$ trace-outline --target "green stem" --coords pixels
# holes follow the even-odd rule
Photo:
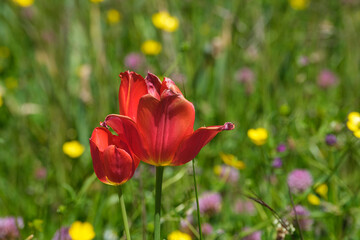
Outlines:
[[[131,240],[129,228],[127,216],[124,200],[123,194],[122,192],[122,188],[123,187],[119,186],[119,198],[121,209],[122,216],[124,225],[126,238],[127,240]]]
[[[160,230],[160,226],[161,206],[161,200],[162,184],[164,167],[162,166],[157,166],[156,169],[156,180],[155,199],[155,207],[154,226],[154,240],[161,240]]]
[[[330,165],[329,167],[331,171],[332,175],[331,179],[330,180],[330,189],[331,195],[330,200],[335,204],[339,203],[338,202],[337,193],[337,184],[335,178],[336,173],[337,169],[337,167],[335,161],[334,151],[332,150],[331,149],[330,158]]]
[[[195,193],[197,208],[197,216],[198,220],[199,232],[200,240],[202,240],[202,235],[201,222],[200,217],[199,204],[197,188],[196,179],[195,166],[194,159],[192,160],[193,172],[193,177],[194,181]]]

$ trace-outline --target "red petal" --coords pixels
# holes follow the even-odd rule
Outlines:
[[[122,149],[120,149],[113,145],[108,146],[104,152],[104,168],[106,175],[106,179],[110,185],[119,185],[127,181],[132,177],[137,166],[129,153],[128,153]]]
[[[107,116],[105,120],[105,124],[109,126],[118,134],[122,141],[126,142],[134,153],[138,158],[143,159],[147,157],[146,153],[143,147],[141,140],[136,124],[133,120],[128,117],[120,115],[119,115],[112,114]]]
[[[160,79],[155,75],[149,72],[145,79],[148,89],[148,93],[152,95],[154,97],[158,99],[160,99],[160,95],[161,83]]]
[[[162,96],[160,101],[150,95],[146,95],[140,99],[138,110],[138,119],[137,124],[143,140],[143,142],[147,149],[149,156],[148,158],[142,160],[153,165],[169,165],[172,160],[176,150],[185,137],[189,135],[193,132],[193,127],[195,116],[195,112],[192,103],[188,101],[181,95],[175,94],[171,94],[171,91],[167,91],[168,93],[166,96]]]
[[[235,128],[234,124],[230,123],[226,123],[222,126],[201,127],[197,130],[190,136],[186,140],[182,142],[178,150],[177,151],[173,161],[171,165],[181,165],[186,163],[193,159],[207,143],[211,140],[220,132],[224,130],[231,130]]]
[[[148,93],[146,83],[142,76],[134,72],[125,71],[127,72],[120,73],[121,83],[119,90],[119,111],[121,115],[128,116],[133,119],[136,120],[137,109],[140,98],[144,95]]]
[[[108,146],[109,138],[109,134],[111,134],[107,129],[98,127],[100,128],[95,128],[90,139],[89,138],[90,145],[90,149],[93,163],[93,167],[96,175],[101,182],[107,183],[104,167],[102,155],[102,153]]]
[[[174,82],[170,79],[165,77],[164,81],[162,83],[160,91],[160,95],[166,90],[170,90],[174,93],[176,94],[180,94],[182,95],[181,91],[179,89]]]

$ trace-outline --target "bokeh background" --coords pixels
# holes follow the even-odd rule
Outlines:
[[[149,71],[161,77],[167,76],[174,80],[196,109],[195,127],[217,125],[229,121],[236,123],[236,130],[219,134],[196,158],[197,181],[200,194],[212,192],[222,199],[212,198],[216,206],[202,213],[202,222],[210,225],[204,239],[241,239],[251,232],[254,239],[275,239],[277,231],[271,211],[248,199],[244,195],[258,196],[282,217],[291,215],[291,200],[287,185],[289,174],[296,169],[305,169],[311,176],[294,180],[298,184],[308,184],[305,191],[292,193],[294,203],[302,206],[306,220],[311,222],[301,231],[305,239],[356,239],[360,237],[359,179],[360,141],[347,127],[348,113],[360,111],[360,2],[356,0],[281,0],[177,1],[155,0],[67,0],[57,1],[35,0],[0,0],[0,217],[19,217],[23,218],[19,240],[33,234],[35,239],[51,239],[60,227],[69,226],[76,220],[92,223],[97,239],[124,239],[122,222],[116,188],[102,184],[94,175],[88,141],[92,131],[109,113],[118,113],[119,73],[130,69],[144,76]],[[166,167],[164,177],[162,230],[164,238],[174,230],[188,231],[196,240],[196,220],[191,219],[194,202],[192,167],[190,163],[181,167]],[[133,179],[123,186],[133,239],[152,239],[154,203],[154,168],[142,162]],[[261,127],[267,131],[249,139],[247,130]],[[286,239],[298,239],[301,233],[297,230]],[[334,143],[329,144],[327,134],[332,134]],[[184,222],[184,218],[192,225],[190,230]]]

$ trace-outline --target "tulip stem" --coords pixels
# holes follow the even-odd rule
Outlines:
[[[194,159],[192,160],[193,172],[193,177],[194,181],[195,193],[197,208],[197,214],[199,230],[199,234],[200,240],[202,240],[202,233],[201,224],[200,215],[199,204],[197,188],[196,180],[195,163]]]
[[[127,216],[125,205],[122,189],[121,185],[120,187],[119,185],[119,191],[118,196],[119,194],[119,199],[120,203],[122,216],[124,225],[125,232],[126,238],[127,240],[131,240],[129,228]]]
[[[155,199],[155,207],[154,226],[154,240],[161,240],[160,230],[160,226],[161,206],[161,202],[162,184],[164,167],[162,166],[157,166],[156,169],[156,180]]]

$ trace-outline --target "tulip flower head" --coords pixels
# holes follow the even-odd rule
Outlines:
[[[228,122],[221,126],[202,127],[194,131],[195,110],[193,104],[186,99],[172,80],[165,77],[163,82],[153,74],[149,73],[145,79],[137,73],[127,71],[120,74],[121,82],[119,93],[119,115],[109,114],[99,128],[95,128],[90,139],[90,146],[94,169],[97,176],[102,182],[112,185],[119,185],[129,180],[133,175],[140,161],[156,166],[175,166],[185,164],[194,158],[205,145],[221,131],[234,129],[234,124]],[[107,128],[110,127],[118,134],[114,136]]]
[[[124,183],[132,177],[138,165],[140,160],[131,152],[128,146],[127,140],[123,136],[119,136],[113,135],[107,128],[99,127],[94,130],[90,139],[90,143],[91,153],[93,161],[93,166],[96,174],[99,180],[106,184],[111,185],[120,185]]]
[[[127,72],[119,74],[122,80],[119,92],[119,105],[120,115],[108,115],[103,123],[110,127],[119,135],[129,139],[128,143],[130,148],[139,159],[149,164],[157,166],[165,166],[169,165],[173,166],[185,164],[194,158],[205,145],[220,132],[226,130],[233,130],[234,124],[228,123],[218,126],[202,127],[195,131],[193,129],[195,117],[195,110],[193,104],[184,98],[181,92],[172,80],[166,77],[162,83],[156,75],[149,73],[145,79],[133,72]]]

